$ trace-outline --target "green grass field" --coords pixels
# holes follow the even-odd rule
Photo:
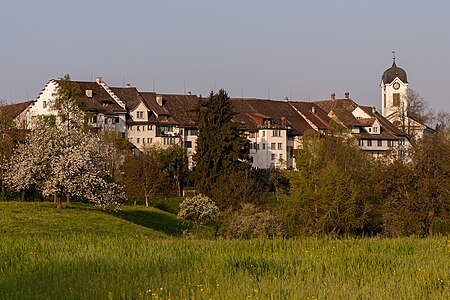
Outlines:
[[[172,215],[153,208],[137,207],[124,207],[120,213],[107,213],[84,204],[71,204],[60,212],[50,203],[32,203],[0,202],[0,299],[450,299],[450,250],[448,237],[387,239],[377,238],[352,239],[254,240],[249,241],[194,239],[182,237],[182,231],[187,229]]]

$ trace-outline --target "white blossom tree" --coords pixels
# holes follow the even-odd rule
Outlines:
[[[41,192],[44,197],[53,195],[58,208],[61,208],[61,197],[84,199],[102,207],[111,206],[118,209],[120,200],[124,197],[120,187],[113,181],[108,171],[108,164],[102,151],[104,147],[99,136],[78,130],[67,131],[41,122],[30,135],[27,143],[19,146],[9,165],[7,180],[9,186],[19,191],[23,191],[32,188]]]

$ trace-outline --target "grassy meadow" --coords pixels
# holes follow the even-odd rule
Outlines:
[[[183,237],[182,232],[188,228],[175,219],[174,215],[157,209],[138,206],[125,206],[119,213],[105,212],[83,204],[71,204],[58,212],[51,203],[34,203],[0,202],[0,299],[450,299],[450,246],[448,237],[382,239],[384,238],[337,239],[325,238],[257,240],[244,241],[215,239],[196,239]],[[212,228],[205,228],[201,234],[205,236],[213,236]]]

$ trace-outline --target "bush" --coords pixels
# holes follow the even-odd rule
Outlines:
[[[227,237],[234,238],[242,238],[246,239],[258,237],[268,237],[281,236],[283,232],[280,220],[269,211],[263,211],[255,205],[250,203],[246,203],[241,206],[241,209],[233,212],[229,211],[223,218],[224,233]]]
[[[180,219],[187,222],[193,223],[194,227],[198,227],[210,221],[215,219],[219,211],[219,209],[213,201],[209,198],[205,196],[199,195],[191,198],[187,198],[182,202],[180,204],[180,210],[177,216]]]

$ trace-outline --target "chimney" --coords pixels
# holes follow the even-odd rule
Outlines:
[[[286,128],[286,118],[285,117],[281,117],[281,124],[282,128]]]
[[[96,77],[96,82],[97,84],[101,84],[103,81],[102,82],[102,77],[98,77],[100,76]]]
[[[91,90],[85,90],[85,94],[88,98],[92,98],[93,96],[93,91]]]
[[[331,100],[335,100],[336,99],[336,95],[337,94],[333,93],[331,95]]]
[[[375,114],[376,112],[376,108],[374,107],[372,107],[372,113]]]
[[[284,99],[285,102],[289,102],[289,98],[286,96]]]
[[[162,106],[163,104],[163,96],[161,95],[156,95],[156,100],[159,106]]]
[[[187,95],[192,95],[192,92],[190,91],[188,91]]]
[[[349,92],[345,92],[345,99],[349,99],[349,97],[350,93]]]
[[[133,86],[129,83],[127,83],[125,87],[127,88],[131,88]]]
[[[316,112],[315,106],[312,106],[311,110],[314,115]]]

